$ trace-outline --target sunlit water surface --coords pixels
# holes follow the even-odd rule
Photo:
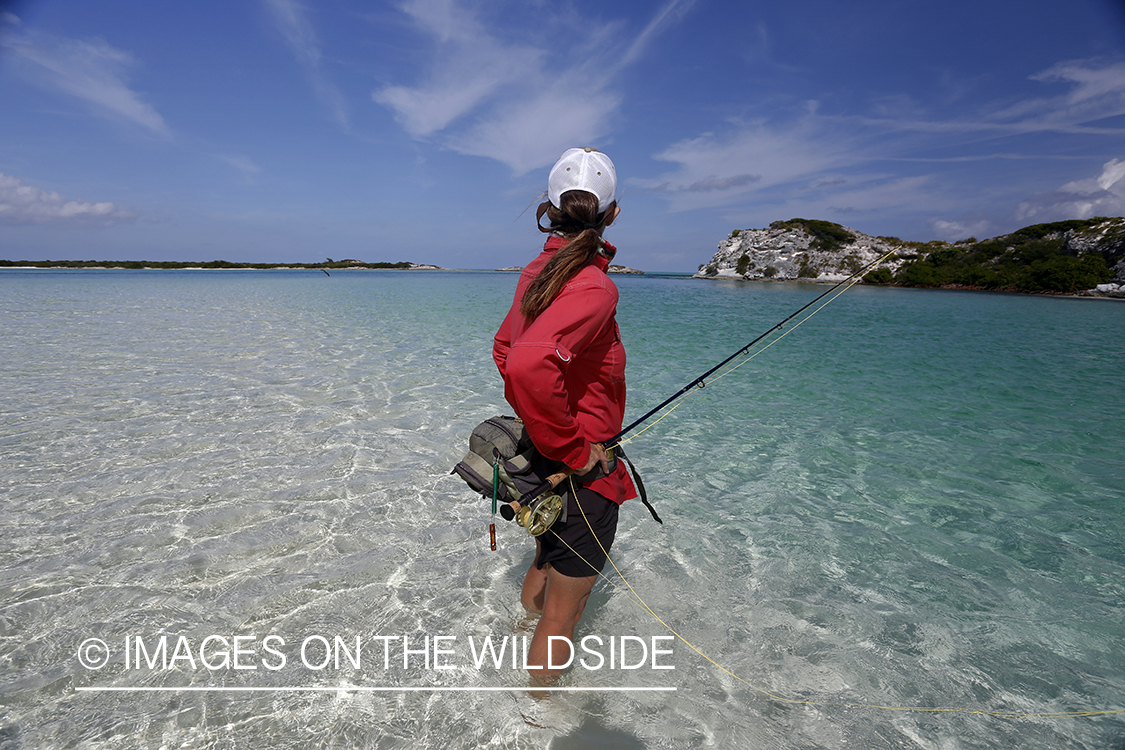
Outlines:
[[[1031,718],[1028,714],[1123,710],[1125,691],[1125,372],[1121,366],[1125,305],[1107,301],[856,288],[727,377],[712,381],[627,446],[665,523],[658,526],[638,502],[626,503],[612,558],[634,591],[684,641],[662,641],[661,669],[570,669],[561,687],[675,687],[676,692],[562,692],[540,701],[522,692],[364,691],[372,687],[520,687],[527,675],[510,664],[474,667],[468,643],[528,633],[518,589],[533,546],[523,530],[498,519],[498,551],[487,547],[491,506],[449,473],[476,422],[507,410],[490,354],[491,337],[510,300],[516,276],[503,273],[6,271],[0,277],[0,748],[420,747],[1093,748],[1125,748],[1125,713]],[[629,355],[630,418],[634,418],[825,290],[813,285],[729,283],[658,277],[618,277],[620,326]],[[640,642],[668,633],[608,565],[577,633]],[[362,663],[334,662],[312,636],[362,646]],[[450,652],[429,663],[424,639],[439,637]],[[98,657],[93,637],[107,644],[109,662],[96,670],[82,664]],[[873,707],[958,707],[956,712],[899,711]],[[223,663],[222,651],[238,635],[242,654]],[[242,692],[190,692],[182,687],[257,688]]]

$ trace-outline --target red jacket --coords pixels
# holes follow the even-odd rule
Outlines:
[[[493,356],[505,383],[505,398],[525,424],[532,441],[544,456],[580,470],[589,459],[591,443],[602,442],[621,430],[625,403],[625,354],[615,317],[619,291],[605,273],[609,261],[600,255],[568,282],[544,312],[529,326],[519,309],[525,290],[556,250],[567,244],[567,239],[549,237],[541,254],[522,271],[511,308],[494,339]],[[613,474],[585,485],[618,504],[637,495],[622,461]]]

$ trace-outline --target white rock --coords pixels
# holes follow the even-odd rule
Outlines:
[[[740,230],[720,242],[711,262],[701,267],[695,276],[699,278],[736,278],[752,280],[772,279],[777,281],[802,279],[810,281],[835,282],[845,279],[857,270],[895,249],[911,254],[915,251],[901,244],[869,236],[846,227],[839,227],[853,237],[851,241],[842,247],[830,250],[821,249],[816,238],[802,227],[779,222],[776,228]],[[906,262],[899,258],[889,258],[883,265],[893,271]],[[802,277],[802,273],[813,275]]]

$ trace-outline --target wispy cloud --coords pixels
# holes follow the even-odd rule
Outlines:
[[[260,169],[250,158],[239,154],[218,154],[217,157],[239,171],[248,184],[253,184]]]
[[[662,7],[630,45],[625,53],[621,58],[620,66],[624,67],[634,62],[645,54],[648,48],[660,34],[679,21],[690,11],[696,0],[671,0]]]
[[[990,236],[993,224],[987,219],[979,218],[975,219],[948,220],[944,219],[936,219],[930,222],[931,228],[938,239],[954,242],[972,237],[981,238]]]
[[[389,86],[373,93],[373,100],[393,110],[399,123],[414,137],[424,137],[445,129],[449,124],[470,112],[503,89],[527,82],[530,75],[537,81],[542,77],[544,52],[531,46],[504,44],[490,34],[487,29],[471,12],[445,0],[413,0],[402,7],[422,32],[436,41],[437,49],[427,81],[419,86]]]
[[[129,52],[115,48],[102,39],[84,40],[70,39],[33,31],[22,32],[17,23],[8,23],[10,31],[0,38],[0,45],[13,56],[13,70],[32,83],[47,89],[58,91],[83,101],[97,114],[138,126],[151,133],[166,138],[171,138],[171,132],[160,114],[127,84],[127,73],[137,64]]]
[[[673,144],[654,156],[659,160],[677,164],[676,169],[653,178],[631,180],[629,184],[667,195],[676,211],[731,204],[751,193],[790,184],[807,188],[814,175],[842,167],[852,160],[851,151],[842,144],[818,136],[823,132],[815,119],[805,118],[780,128],[763,122],[739,124],[723,134],[709,133]]]
[[[1031,102],[1028,108],[1030,117],[1025,120],[1049,129],[1057,125],[1073,127],[1104,118],[1125,114],[1125,63],[1104,64],[1088,61],[1071,61],[1058,64],[1030,78],[1045,83],[1059,82],[1070,86],[1070,91],[1055,97]],[[1118,133],[1125,132],[1117,128]]]
[[[280,33],[307,77],[317,98],[328,110],[332,118],[345,130],[349,130],[349,115],[345,98],[324,72],[321,63],[323,56],[315,29],[307,17],[304,7],[294,0],[263,0]]]
[[[904,116],[857,117],[851,120],[858,124],[904,132],[998,135],[1017,135],[1052,132],[1074,134],[1125,136],[1125,128],[1097,123],[1102,120],[1125,115],[1125,63],[1107,63],[1095,60],[1061,62],[1028,78],[1046,85],[1061,84],[1068,90],[1054,95],[1023,98],[1017,101],[988,103],[980,111],[950,118],[924,118],[915,113]]]
[[[575,144],[592,144],[604,135],[606,114],[619,107],[620,99],[612,93],[600,92],[578,96],[557,86],[526,99],[498,104],[492,117],[483,119],[464,132],[450,135],[445,141],[448,146],[461,153],[494,159],[507,165],[518,175],[554,161],[562,151]]]
[[[102,226],[131,221],[137,217],[136,212],[109,202],[92,202],[69,199],[57,192],[43,190],[23,183],[15,177],[0,173],[0,223],[10,225],[43,224],[78,226]]]
[[[569,35],[562,51],[555,50],[556,35],[548,36],[541,45],[503,41],[471,10],[452,0],[411,0],[402,6],[421,32],[437,44],[425,81],[414,85],[389,85],[372,93],[374,101],[391,109],[404,129],[416,138],[437,138],[441,144],[456,151],[501,161],[519,175],[548,163],[569,145],[593,143],[607,135],[623,97],[609,88],[621,69],[639,59],[657,36],[686,13],[695,0],[669,0],[636,36],[616,45],[608,29],[620,32],[620,24],[588,24],[582,34]],[[568,23],[560,19],[557,28]]]
[[[975,113],[957,113],[947,118],[925,118],[914,103],[904,103],[897,118],[883,99],[875,116],[830,115],[812,103],[787,115],[775,112],[770,119],[730,124],[726,129],[675,142],[653,157],[676,165],[675,169],[648,180],[633,180],[631,184],[666,195],[672,210],[755,205],[788,206],[842,215],[895,207],[913,208],[920,214],[956,210],[957,196],[941,192],[940,179],[919,175],[887,174],[887,164],[902,161],[950,163],[971,161],[1074,158],[1042,152],[1020,153],[1017,139],[1004,152],[985,148],[966,155],[963,144],[995,142],[1003,138],[1050,132],[1080,133],[1087,136],[1125,136],[1125,129],[1105,124],[1110,118],[1125,115],[1125,65],[1093,61],[1075,61],[1058,64],[1031,77],[1035,81],[1065,88],[1050,96],[981,105]],[[1058,193],[1028,201],[1020,217],[1099,210],[1115,205],[1114,192],[1091,182],[1065,187]],[[982,229],[981,218],[959,221],[945,219],[944,234],[963,228]],[[963,152],[955,157],[932,157],[934,153],[950,147]]]

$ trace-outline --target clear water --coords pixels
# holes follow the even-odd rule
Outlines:
[[[364,692],[349,686],[500,687],[526,684],[522,669],[474,668],[465,643],[526,632],[517,591],[533,547],[520,528],[498,521],[499,551],[488,550],[489,506],[448,473],[476,422],[507,410],[490,356],[491,336],[510,299],[516,276],[501,273],[0,271],[0,748],[420,747],[1125,748],[1125,716],[1007,718],[963,712],[908,712],[858,706],[937,706],[1024,714],[1125,709],[1125,374],[1121,366],[1125,305],[1108,301],[857,288],[728,377],[711,382],[627,446],[666,525],[656,525],[639,503],[626,503],[613,558],[634,589],[666,623],[730,673],[676,641],[666,670],[571,670],[560,684],[571,687],[676,687],[676,692],[565,692],[539,701],[523,692]],[[629,352],[630,416],[637,416],[821,292],[824,287],[619,276],[621,330]],[[649,638],[668,633],[617,581],[598,583],[577,635]],[[167,668],[125,663],[125,639],[139,637],[154,650],[161,634],[196,651],[207,636],[250,638],[241,669],[193,665],[183,654]],[[295,648],[310,635],[365,641],[363,663],[312,669],[299,662]],[[376,634],[420,644],[426,635],[455,638],[448,671],[384,656]],[[329,692],[92,692],[78,689],[185,687],[339,687]],[[90,637],[107,643],[110,663],[90,670],[77,657]],[[282,669],[261,645],[270,634],[284,641]]]

